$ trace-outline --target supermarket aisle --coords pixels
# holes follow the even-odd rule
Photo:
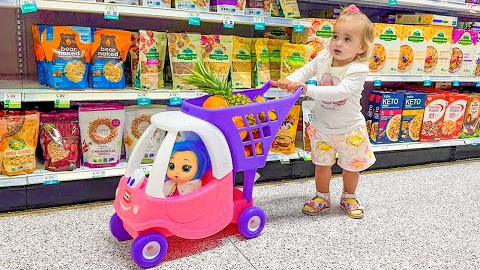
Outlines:
[[[466,162],[385,172],[374,172],[364,175],[359,190],[366,209],[366,217],[362,220],[353,220],[344,215],[337,203],[340,193],[340,179],[336,177],[332,184],[332,194],[335,204],[331,212],[317,217],[304,216],[299,207],[312,194],[313,180],[257,185],[254,192],[256,204],[266,210],[268,222],[263,234],[257,239],[243,240],[236,233],[235,228],[228,228],[221,233],[207,239],[191,241],[175,238],[169,239],[170,249],[165,262],[156,269],[377,269],[480,269],[480,220],[478,216],[480,160]],[[130,259],[129,248],[131,242],[117,243],[108,232],[108,221],[114,209],[109,203],[95,206],[81,206],[64,210],[11,215],[1,215],[0,220],[0,269],[137,269]]]

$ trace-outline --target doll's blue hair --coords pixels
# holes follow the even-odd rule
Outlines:
[[[172,155],[178,151],[191,151],[195,153],[197,157],[198,163],[198,170],[196,174],[194,179],[201,179],[210,168],[211,167],[211,163],[208,152],[205,145],[202,141],[181,141],[175,143],[172,150]]]

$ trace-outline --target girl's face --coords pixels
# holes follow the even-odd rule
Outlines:
[[[179,183],[184,183],[194,179],[195,175],[197,174],[198,168],[198,162],[196,154],[192,151],[177,151],[171,156],[167,170],[167,175],[168,179],[172,180]]]
[[[358,55],[364,53],[366,48],[363,44],[363,23],[356,23],[352,20],[340,20],[335,24],[334,28],[333,35],[330,42],[330,51],[333,56],[333,61],[332,66],[337,67],[344,66],[352,62],[356,59]]]

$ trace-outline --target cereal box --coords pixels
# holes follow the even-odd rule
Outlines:
[[[307,44],[313,47],[314,49],[310,59],[313,59],[320,51],[329,49],[330,40],[333,34],[333,30],[336,20],[330,19],[311,19],[312,26],[308,32],[308,39]]]
[[[403,35],[401,36],[402,44],[401,44],[397,71],[406,74],[423,74],[424,70],[426,56],[427,46],[427,42],[425,38],[428,34],[428,27],[424,26],[412,25],[404,25],[403,28]]]
[[[178,9],[189,10],[206,11],[210,11],[210,1],[208,0],[175,0],[175,8]]]
[[[457,26],[458,21],[457,17],[437,15],[431,14],[422,14],[397,14],[396,18],[395,23],[400,24],[428,25],[455,26]]]
[[[314,119],[315,115],[315,101],[309,100],[307,101],[303,101],[302,103],[303,119],[303,143],[304,147],[303,147],[305,151],[311,151],[311,146],[310,137],[308,134],[308,129],[312,123]]]
[[[460,138],[467,138],[480,137],[480,95],[473,94],[469,94],[468,97],[462,128],[460,135]]]
[[[399,142],[407,142],[418,141],[420,136],[420,132],[423,118],[426,99],[426,94],[418,92],[407,92],[405,95],[401,120],[401,127],[400,131]]]
[[[424,142],[427,141],[435,141],[441,139],[441,131],[443,123],[445,113],[448,102],[447,99],[447,94],[433,93],[428,93],[427,96],[424,114],[421,132],[420,137],[420,141]]]
[[[372,130],[370,135],[373,142],[379,144],[397,142],[400,134],[400,126],[404,97],[404,93],[390,92],[377,92],[375,99],[375,110],[373,115]]]
[[[424,36],[426,36],[427,43],[426,56],[424,66],[424,73],[434,75],[444,75],[448,74],[450,59],[451,46],[452,40],[453,28],[445,26],[431,26],[427,28],[429,29],[428,34]]]
[[[448,95],[448,104],[446,109],[443,123],[442,128],[442,140],[456,139],[459,137],[462,126],[464,116],[467,103],[468,96],[463,94],[455,94],[451,93],[453,94]]]
[[[473,74],[474,66],[474,59],[475,48],[477,41],[478,37],[478,33],[474,31],[470,31],[461,29],[454,29],[453,31],[451,55],[449,69],[449,73],[459,75],[466,75],[470,76]]]
[[[474,61],[473,63],[474,65],[472,75],[476,76],[476,77],[480,76],[480,39],[480,35],[478,35],[477,43],[475,46],[475,51],[473,61]]]
[[[373,119],[373,115],[375,110],[375,99],[377,91],[372,91],[369,95],[368,101],[368,105],[366,121],[366,125],[369,136],[370,135],[372,126]]]
[[[402,46],[400,37],[403,35],[403,25],[376,23],[378,24],[374,24],[375,32],[375,36],[372,56],[369,61],[369,68],[372,73],[383,74],[398,74],[397,71],[400,48]]]

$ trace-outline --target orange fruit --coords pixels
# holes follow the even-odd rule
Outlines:
[[[215,95],[208,97],[204,102],[202,106],[202,107],[206,108],[215,109],[219,108],[228,107],[228,104],[226,100],[222,97],[217,95]]]

